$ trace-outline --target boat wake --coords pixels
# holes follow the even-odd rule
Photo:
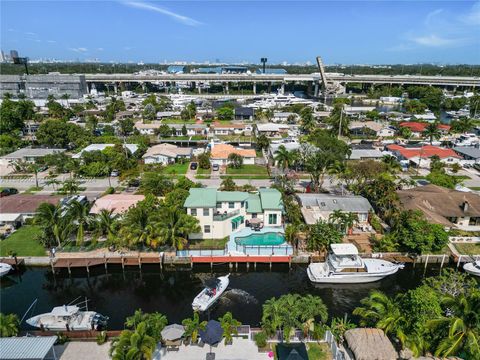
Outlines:
[[[238,302],[250,304],[256,304],[259,302],[258,301],[254,296],[247,292],[241,289],[230,289],[225,292],[223,297],[222,300],[224,300],[228,302]]]

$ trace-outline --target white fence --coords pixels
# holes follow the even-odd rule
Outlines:
[[[334,336],[333,335],[330,330],[327,330],[325,334],[325,338],[324,339],[327,344],[329,344],[330,350],[331,348],[332,356],[333,360],[355,360],[349,356],[347,352],[342,349],[341,348],[337,343]]]

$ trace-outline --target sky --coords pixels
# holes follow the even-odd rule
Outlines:
[[[269,63],[314,63],[317,55],[322,56],[326,64],[396,64],[401,63],[480,64],[480,1],[388,1],[231,1],[151,1],[136,0],[114,1],[0,1],[0,48],[5,51],[17,49],[20,55],[34,59],[43,58],[82,61],[96,59],[101,61],[158,63],[177,61],[199,62],[210,61],[258,63],[261,57],[267,57]]]

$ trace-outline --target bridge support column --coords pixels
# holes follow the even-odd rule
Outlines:
[[[319,85],[318,81],[313,84],[315,85],[314,92],[314,97],[318,97],[319,95]]]
[[[226,94],[229,94],[229,83],[227,82],[226,81],[224,90]]]
[[[285,91],[285,83],[282,82],[281,85],[281,89],[282,95]]]
[[[196,88],[197,86],[198,94],[201,94],[201,86],[200,88],[199,83],[195,83]]]
[[[254,94],[258,93],[256,91],[256,82],[253,82],[253,94]]]
[[[272,89],[272,82],[269,82],[268,85],[268,93],[271,93],[272,92],[271,87]]]
[[[146,87],[146,83],[142,83],[142,86],[141,84],[143,92],[145,93],[147,89]]]
[[[118,87],[117,83],[114,83],[114,93],[117,94],[118,92]]]

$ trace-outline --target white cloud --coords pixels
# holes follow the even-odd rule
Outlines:
[[[142,9],[159,13],[166,15],[177,21],[189,26],[197,26],[203,24],[196,20],[186,16],[179,14],[158,6],[142,2],[130,1],[124,3],[125,5],[136,8]]]
[[[466,14],[459,19],[464,23],[468,25],[480,25],[480,2],[476,2],[472,7],[469,13]]]
[[[69,48],[69,50],[80,53],[83,53],[88,51],[88,49],[83,47],[80,47],[76,48]]]
[[[95,50],[99,51],[103,51],[105,49],[101,47],[100,47]]]
[[[427,15],[424,22],[426,26],[429,26],[434,19],[436,17],[443,12],[443,9],[437,9],[433,11],[427,14]]]
[[[33,32],[25,32],[26,35],[35,36],[37,36],[37,34]]]
[[[47,40],[47,43],[57,43],[57,41],[53,40]]]
[[[423,46],[432,47],[443,47],[450,46],[460,43],[458,42],[463,42],[463,39],[449,39],[437,36],[438,35],[432,34],[428,34],[430,35],[421,36],[412,38],[412,41],[419,45]]]

